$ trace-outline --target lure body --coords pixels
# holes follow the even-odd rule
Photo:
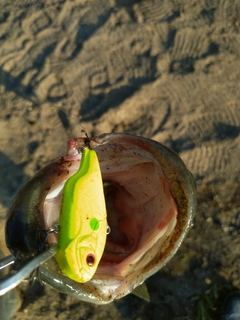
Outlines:
[[[107,217],[102,178],[101,172],[97,155],[95,151],[85,147],[82,153],[82,158],[80,168],[72,177],[67,180],[63,189],[60,216],[59,220],[60,228],[58,241],[59,249],[55,257],[61,270],[70,278],[78,282],[88,282],[94,275],[103,253],[106,241],[107,227]]]

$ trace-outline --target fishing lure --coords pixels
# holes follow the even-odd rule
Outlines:
[[[82,160],[78,171],[70,178],[65,183],[63,190],[60,215],[59,222],[60,226],[58,242],[59,249],[55,257],[61,270],[70,278],[78,282],[86,282],[92,279],[95,273],[103,253],[106,241],[107,229],[107,215],[100,167],[97,155],[95,151],[86,147],[82,152]]]

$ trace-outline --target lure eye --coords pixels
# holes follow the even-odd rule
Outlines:
[[[88,266],[93,266],[95,262],[95,258],[94,254],[88,254],[86,258],[86,262]]]

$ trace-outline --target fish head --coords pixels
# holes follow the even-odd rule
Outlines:
[[[63,274],[54,258],[39,267],[39,276],[41,281],[63,292],[83,300],[99,304],[105,304],[129,294],[149,277],[162,268],[174,255],[180,246],[191,226],[196,207],[196,187],[192,176],[178,155],[168,148],[156,141],[127,134],[105,134],[88,139],[89,146],[96,151],[101,169],[107,213],[107,222],[111,230],[107,236],[105,248],[95,273],[91,280],[80,284]],[[81,157],[78,150],[86,145],[86,138],[77,138],[69,141],[67,154],[46,166],[24,186],[16,198],[10,210],[6,226],[6,241],[9,248],[15,255],[18,250],[22,260],[38,253],[39,241],[36,237],[40,230],[50,228],[53,224],[58,223],[62,189],[66,181],[77,171]],[[52,245],[58,241],[57,234],[50,234],[47,245]]]

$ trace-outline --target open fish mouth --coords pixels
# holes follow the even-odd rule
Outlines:
[[[126,134],[106,134],[90,139],[90,145],[97,153],[102,175],[107,212],[107,218],[111,231],[107,237],[105,249],[96,273],[92,280],[84,284],[77,283],[63,275],[54,259],[39,269],[42,281],[66,293],[74,295],[83,300],[99,303],[107,303],[129,293],[168,262],[175,253],[189,230],[195,210],[195,184],[191,174],[180,159],[174,152],[155,141]],[[77,150],[85,145],[86,139],[80,138],[69,141],[67,155],[57,160],[41,170],[32,180],[32,189],[38,182],[38,202],[34,194],[35,203],[31,205],[23,200],[29,187],[22,188],[11,209],[6,227],[7,243],[12,252],[20,251],[22,260],[38,251],[38,242],[32,231],[50,228],[53,224],[58,223],[62,189],[66,180],[77,171],[81,156]],[[57,235],[51,234],[48,240],[48,244],[57,243]],[[16,230],[16,220],[21,222],[21,226]],[[26,234],[23,240],[17,234]],[[28,203],[32,200],[28,193]]]

